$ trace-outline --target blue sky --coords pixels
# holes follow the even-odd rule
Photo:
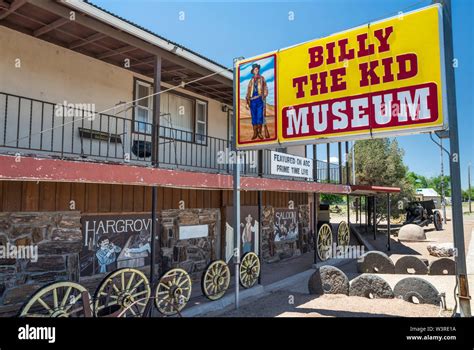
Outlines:
[[[130,0],[91,0],[96,4],[110,11],[135,22],[169,39],[196,51],[222,64],[231,67],[233,57],[249,57],[320,37],[372,21],[395,15],[400,11],[410,11],[430,4],[432,1],[406,0],[322,0],[289,2],[275,1],[184,1]],[[453,16],[454,52],[459,67],[455,68],[460,145],[461,149],[460,156],[463,188],[467,188],[467,162],[474,163],[474,116],[473,109],[474,91],[472,81],[474,74],[474,28],[472,24],[474,17],[474,0],[452,0]],[[440,149],[432,143],[428,135],[416,135],[397,138],[405,153],[405,162],[411,171],[428,176],[434,176],[440,173]],[[317,158],[325,159],[323,147],[319,147],[321,151]],[[445,172],[449,172],[448,160],[445,156]],[[336,156],[337,147],[333,146],[332,156]]]

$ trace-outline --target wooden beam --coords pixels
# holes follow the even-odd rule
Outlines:
[[[98,32],[84,39],[75,41],[69,45],[69,49],[75,49],[83,46],[92,42],[97,41],[106,37],[106,35]]]
[[[149,53],[152,55],[158,55],[167,60],[176,64],[187,67],[197,73],[204,75],[208,75],[214,72],[184,58],[174,54],[171,52],[151,44],[132,35],[121,31],[95,19],[85,16],[76,16],[76,23],[105,34],[128,45],[132,45]],[[29,0],[30,3],[38,7],[51,12],[62,17],[69,18],[70,9],[56,2],[40,0]],[[232,80],[218,74],[213,76],[213,79],[220,81],[226,85],[232,85]]]
[[[103,53],[96,56],[97,59],[102,59],[110,57],[127,53],[138,49],[134,46],[130,46],[128,45],[115,50],[113,50],[107,51]]]
[[[57,20],[53,22],[34,31],[33,34],[36,37],[38,37],[51,31],[62,26],[70,21],[69,19],[63,18],[62,17]]]
[[[15,0],[9,7],[6,11],[0,14],[0,20],[4,19],[5,18],[12,13],[18,9],[26,3],[26,0]]]

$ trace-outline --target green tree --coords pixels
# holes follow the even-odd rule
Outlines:
[[[400,205],[400,201],[406,202],[413,199],[415,193],[413,184],[409,180],[407,176],[408,171],[406,166],[403,162],[403,151],[400,147],[396,139],[382,138],[384,139],[377,139],[356,141],[354,145],[355,149],[355,163],[356,183],[362,185],[374,185],[396,187],[400,187],[400,193],[392,195],[391,208],[391,212],[394,217],[398,217],[405,210]],[[387,208],[386,196],[380,196],[377,205],[378,218],[380,220],[386,216]]]

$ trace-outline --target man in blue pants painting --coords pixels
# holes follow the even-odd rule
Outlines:
[[[250,80],[247,91],[246,99],[247,103],[247,109],[250,109],[253,132],[252,140],[258,139],[263,139],[262,131],[262,127],[265,123],[265,100],[268,94],[267,84],[264,77],[260,73],[260,64],[253,64],[251,72],[253,76]],[[266,134],[269,132],[265,129]]]

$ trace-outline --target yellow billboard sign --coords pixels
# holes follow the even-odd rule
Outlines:
[[[238,62],[236,85],[236,123],[237,147],[242,148],[260,148],[279,145],[304,144],[399,135],[437,130],[443,128],[445,122],[444,59],[441,5],[434,5],[425,8],[274,52]]]

